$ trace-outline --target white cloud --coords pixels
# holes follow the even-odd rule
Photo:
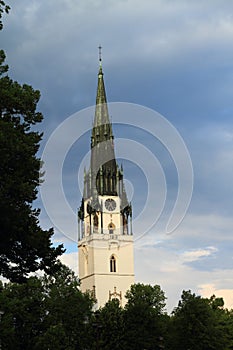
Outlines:
[[[215,285],[213,284],[204,284],[200,286],[198,292],[204,297],[210,298],[213,294],[214,295],[217,297],[222,297],[224,300],[224,306],[228,308],[229,309],[233,309],[233,289],[217,289]]]
[[[176,307],[181,296],[182,290],[192,290],[192,292],[209,297],[212,292],[204,288],[205,285],[213,285],[217,295],[220,295],[220,291],[225,291],[223,297],[227,296],[225,303],[225,307],[232,308],[232,301],[229,300],[228,296],[231,291],[232,282],[229,281],[229,276],[232,276],[233,270],[231,269],[226,270],[222,269],[218,269],[210,271],[200,271],[182,261],[177,253],[171,249],[167,248],[165,244],[164,245],[156,248],[137,249],[135,252],[136,280],[138,282],[154,284],[159,284],[165,292],[168,299],[167,302],[167,309],[170,313],[175,306]]]
[[[183,252],[180,256],[181,261],[184,262],[190,262],[198,260],[202,258],[207,257],[213,254],[218,251],[218,249],[214,247],[206,247],[208,248],[200,249],[196,249]]]
[[[78,252],[73,252],[71,253],[65,253],[59,258],[62,263],[68,266],[74,271],[77,276],[78,274]]]

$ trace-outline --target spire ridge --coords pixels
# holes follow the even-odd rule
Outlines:
[[[104,74],[102,68],[102,51],[101,53],[102,48],[100,44],[99,49],[99,63],[98,82],[96,100],[96,106],[94,122],[94,127],[96,127],[105,124],[110,124],[109,115],[108,113],[107,100],[104,82]]]

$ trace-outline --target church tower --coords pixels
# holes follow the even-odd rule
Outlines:
[[[82,202],[78,212],[78,238],[79,260],[79,276],[81,284],[81,289],[83,292],[88,291],[96,298],[98,307],[104,306],[106,302],[114,298],[118,298],[123,307],[126,301],[124,297],[126,292],[134,282],[133,240],[132,231],[132,209],[131,205],[128,201],[123,180],[123,170],[117,163],[115,158],[114,139],[112,128],[110,121],[105,90],[102,67],[101,55],[99,61],[98,83],[94,121],[91,138],[91,157],[89,170],[84,172],[84,186]]]

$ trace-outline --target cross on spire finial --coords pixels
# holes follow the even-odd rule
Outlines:
[[[102,47],[100,44],[98,48],[99,50],[99,60],[101,63],[102,59]]]

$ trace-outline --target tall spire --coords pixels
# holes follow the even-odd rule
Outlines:
[[[102,47],[99,45],[99,66],[98,79],[96,99],[96,104],[94,122],[92,132],[92,140],[91,144],[92,148],[99,143],[104,142],[108,140],[113,143],[113,137],[112,126],[110,122],[109,114],[108,110],[107,101],[104,82],[102,66],[102,56],[101,51]]]
[[[96,107],[95,112],[94,127],[96,127],[105,124],[110,124],[108,111],[106,94],[105,89],[104,80],[103,75],[104,77],[102,66],[102,54],[101,50],[102,48],[103,47],[99,46],[99,63],[98,82],[96,100]]]
[[[94,121],[92,130],[91,141],[91,153],[90,168],[84,175],[84,184],[83,199],[79,215],[80,219],[82,219],[82,213],[84,213],[84,202],[86,199],[90,199],[92,208],[98,211],[101,211],[101,202],[98,196],[119,196],[121,200],[121,207],[122,213],[127,211],[130,206],[128,202],[123,182],[123,169],[120,169],[116,161],[114,146],[114,138],[112,130],[112,125],[110,121],[108,109],[107,100],[104,82],[102,63],[102,58],[101,45],[99,48],[99,65],[97,89]]]
[[[110,121],[107,103],[102,67],[101,46],[99,48],[99,66],[98,79],[95,114],[94,123],[92,131],[91,144],[91,162],[90,171],[92,180],[91,185],[92,191],[96,192],[96,194],[100,194],[117,195],[117,186],[116,182],[117,166],[115,157],[112,127]]]

